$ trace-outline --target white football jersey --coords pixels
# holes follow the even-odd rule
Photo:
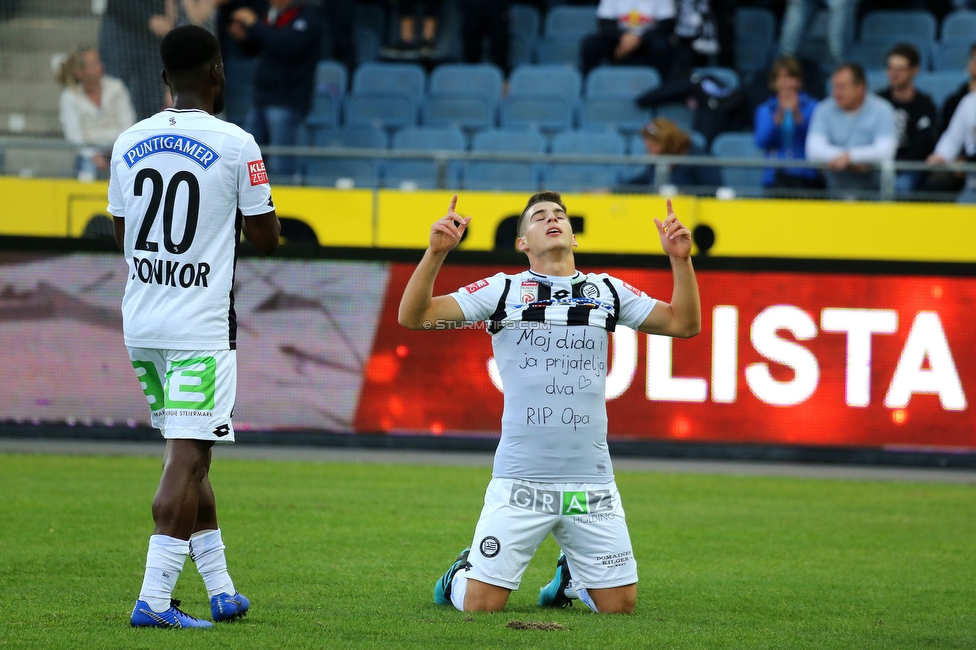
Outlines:
[[[107,211],[125,219],[124,254],[130,269],[122,304],[125,345],[146,348],[211,350],[236,349],[236,320],[234,308],[233,284],[242,217],[266,214],[274,209],[270,187],[259,147],[248,133],[201,110],[167,109],[138,123],[120,135],[113,149]]]
[[[571,277],[548,276],[529,271],[514,275],[501,273],[468,285],[451,295],[459,304],[467,322],[486,321],[504,392],[504,402],[500,441],[494,457],[493,476],[497,478],[518,478],[554,482],[609,482],[614,477],[607,444],[606,386],[609,334],[618,324],[637,329],[649,315],[657,301],[623,281],[606,274],[585,274],[578,271]]]

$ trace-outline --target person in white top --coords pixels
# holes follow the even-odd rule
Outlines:
[[[685,338],[697,335],[701,326],[700,298],[691,258],[691,232],[676,219],[668,200],[665,220],[655,220],[663,250],[670,258],[674,281],[671,303],[657,300],[615,277],[576,270],[573,250],[577,244],[560,194],[546,191],[531,197],[519,220],[517,246],[528,256],[529,270],[512,275],[502,273],[475,282],[451,294],[433,297],[434,280],[449,251],[458,244],[471,219],[456,213],[457,195],[452,199],[447,215],[432,225],[429,246],[405,288],[399,309],[399,323],[410,329],[442,329],[474,322],[487,322],[504,394],[501,434],[483,510],[473,540],[434,587],[434,601],[439,604],[452,604],[460,611],[500,611],[519,584],[528,563],[550,531],[562,547],[554,580],[540,590],[540,606],[564,606],[577,597],[595,612],[632,613],[636,603],[637,567],[607,448],[606,382],[609,335],[619,324],[646,333]]]
[[[173,94],[174,106],[136,124],[120,136],[112,156],[108,211],[114,216],[115,237],[130,267],[122,305],[124,338],[133,366],[150,406],[152,425],[160,429],[166,441],[162,476],[152,506],[154,533],[150,538],[144,582],[129,622],[135,627],[208,627],[212,624],[186,615],[170,597],[188,555],[193,559],[206,585],[214,621],[230,620],[247,614],[250,602],[237,591],[227,569],[209,472],[213,444],[234,442],[232,415],[235,399],[237,371],[233,281],[240,233],[265,255],[277,249],[280,230],[261,153],[251,135],[215,117],[224,104],[224,70],[216,37],[199,26],[182,26],[168,32],[161,42],[163,79]]]
[[[59,70],[58,81],[64,88],[59,99],[59,116],[65,139],[79,146],[75,172],[83,179],[106,178],[113,145],[117,137],[136,122],[135,112],[127,89],[120,80],[103,74],[102,62],[97,51],[89,46],[82,46],[66,58]]]
[[[928,164],[935,166],[957,161],[964,162],[976,162],[976,91],[966,94],[958,105],[946,129],[938,140],[934,152],[926,159]],[[976,174],[968,173],[966,179],[965,185],[956,200],[961,203],[976,203]]]

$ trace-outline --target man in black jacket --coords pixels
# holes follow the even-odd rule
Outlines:
[[[895,108],[895,124],[898,147],[895,160],[902,161],[924,161],[934,149],[937,137],[936,108],[932,98],[915,87],[914,80],[920,68],[920,56],[916,48],[908,44],[896,44],[887,55],[887,75],[890,86],[877,93]],[[922,180],[923,171],[899,171],[896,178],[896,190],[900,193],[912,192],[918,188]]]
[[[269,0],[270,9],[262,20],[251,8],[243,7],[234,12],[228,29],[231,35],[241,42],[245,52],[257,52],[257,59],[254,75],[254,100],[245,122],[245,129],[252,134],[258,144],[289,146],[296,144],[298,126],[310,110],[322,30],[320,13],[316,9],[297,0]],[[267,171],[286,183],[295,171],[294,159],[289,156],[266,157]]]

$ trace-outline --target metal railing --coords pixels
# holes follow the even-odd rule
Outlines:
[[[634,169],[643,166],[655,166],[654,191],[673,191],[670,181],[673,165],[745,169],[825,169],[825,164],[805,160],[720,157],[705,155],[672,156],[534,153],[440,150],[373,149],[338,147],[267,146],[261,147],[265,156],[291,156],[303,158],[353,158],[383,160],[431,160],[438,164],[438,188],[445,190],[448,164],[471,161],[526,162],[543,164],[566,163],[615,165]],[[908,196],[897,195],[895,181],[898,172],[906,171],[962,173],[976,175],[976,163],[953,163],[930,165],[920,161],[887,161],[879,164],[868,164],[867,168],[880,171],[880,188],[875,192],[857,192],[841,197],[830,190],[809,190],[793,191],[779,188],[765,191],[760,187],[730,187],[734,191],[746,191],[748,196],[795,198],[850,198],[888,201],[905,198],[920,200],[953,201],[958,193],[914,191]],[[77,147],[62,140],[46,138],[0,137],[0,161],[8,149],[27,149],[76,151]],[[552,188],[565,192],[595,188]],[[712,192],[718,189],[693,187],[689,189]],[[731,198],[735,195],[727,192],[718,196]]]

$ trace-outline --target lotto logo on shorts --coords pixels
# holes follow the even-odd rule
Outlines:
[[[614,509],[610,490],[570,491],[565,491],[538,489],[528,486],[515,483],[512,488],[510,499],[510,505],[520,508],[555,515],[579,515],[603,512],[610,512]]]
[[[252,186],[262,184],[266,184],[269,182],[265,167],[265,164],[263,160],[258,160],[256,161],[248,162],[247,166],[250,178],[250,182]]]

